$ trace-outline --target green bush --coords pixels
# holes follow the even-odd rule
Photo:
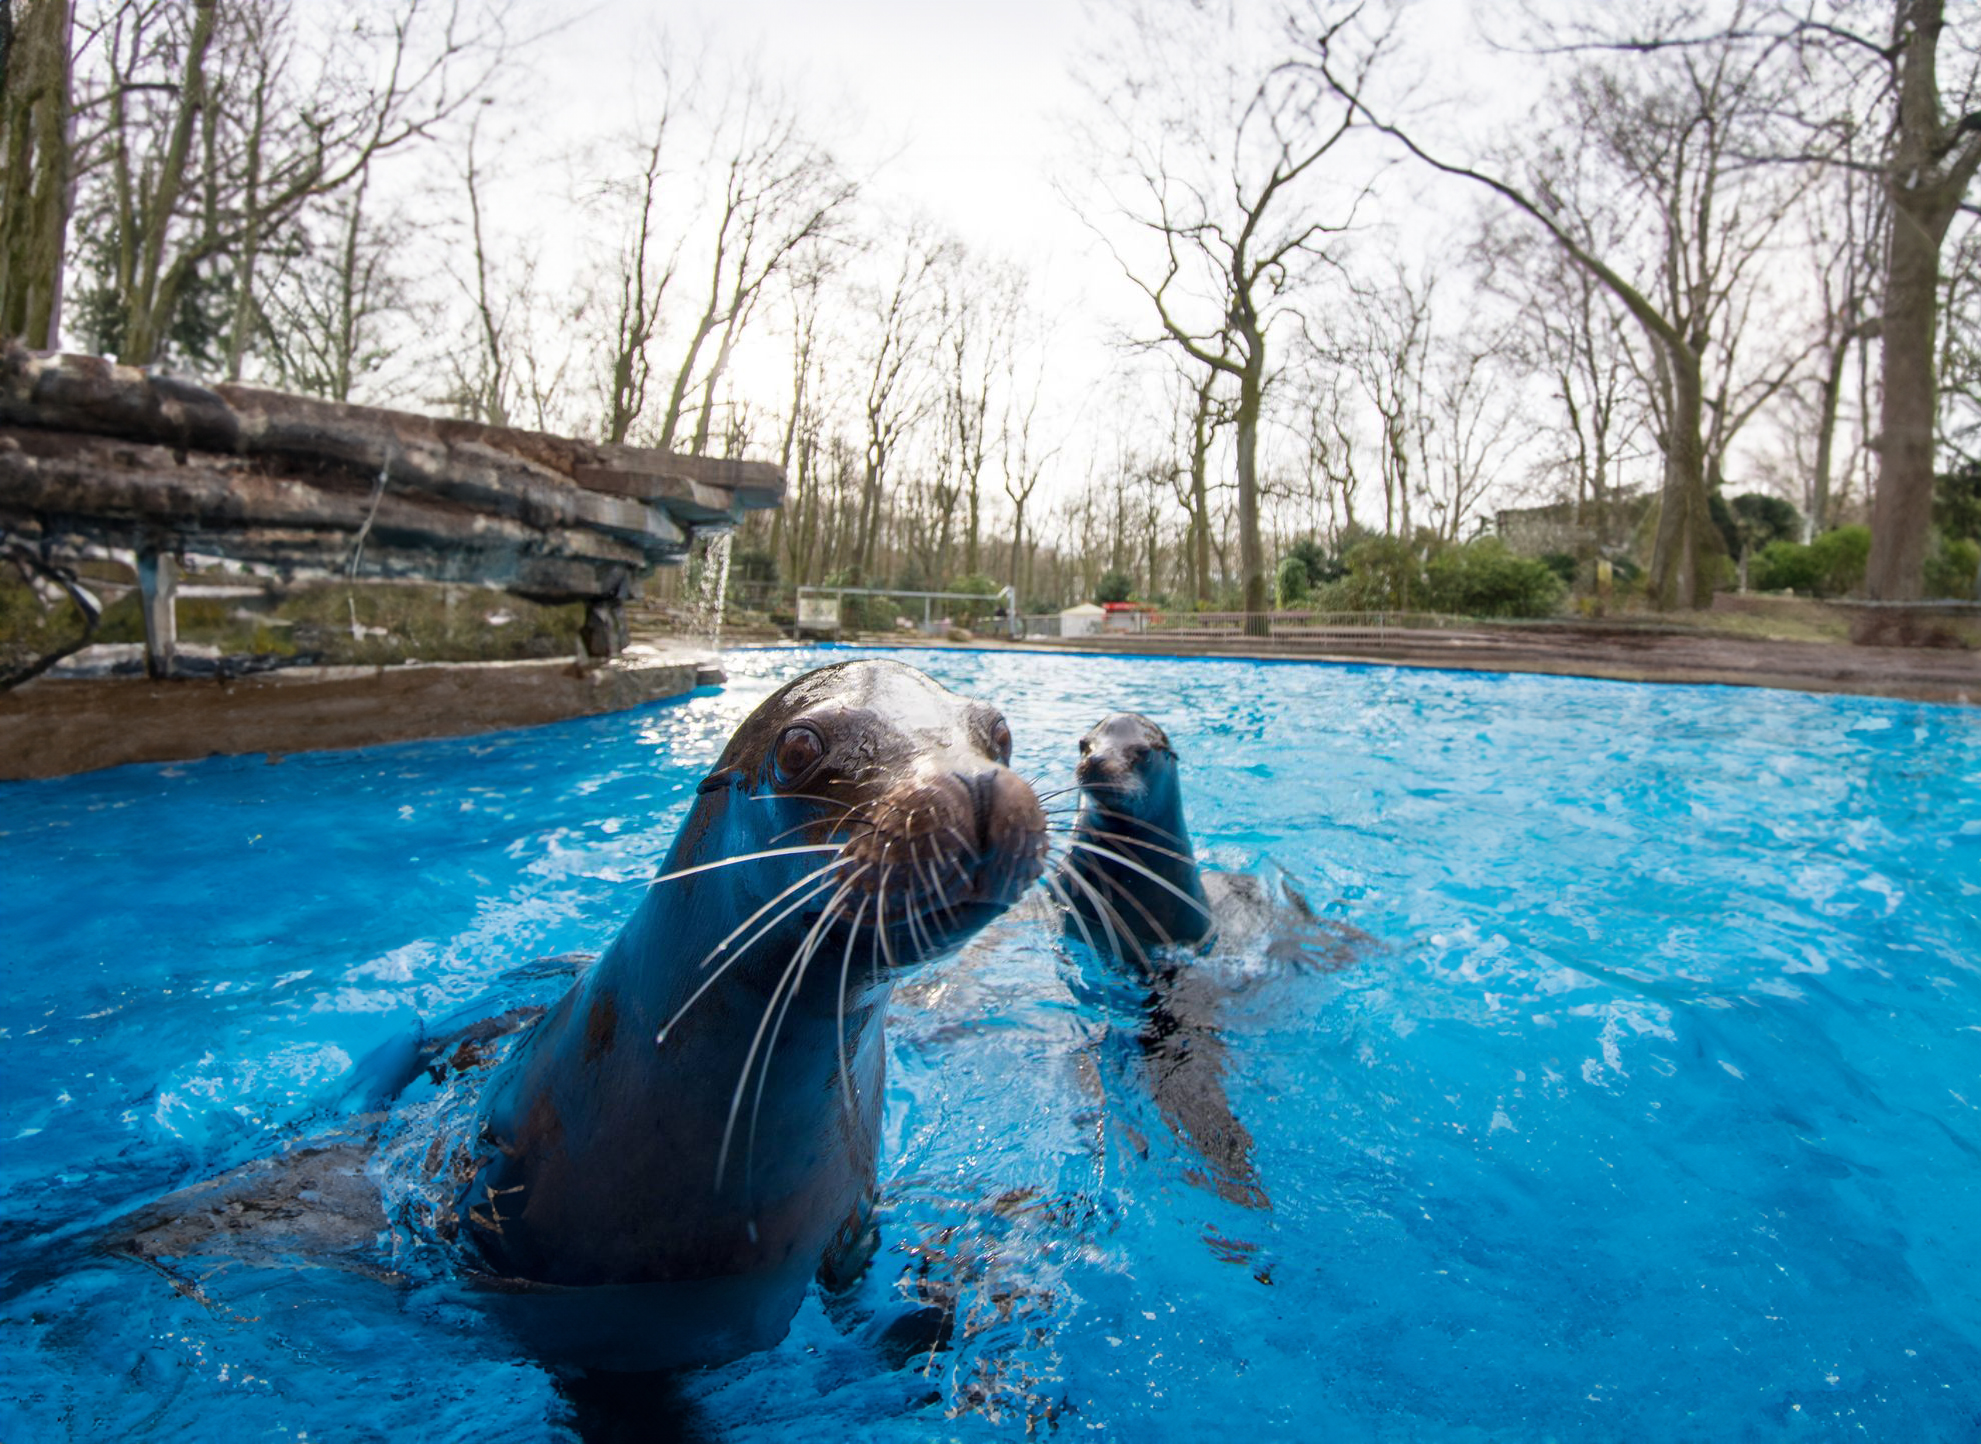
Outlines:
[[[1339,557],[1329,554],[1316,539],[1309,537],[1295,541],[1287,550],[1286,559],[1298,561],[1304,569],[1309,590],[1325,582],[1336,580],[1345,575],[1346,569]]]
[[[1749,564],[1749,584],[1758,591],[1792,591],[1804,595],[1816,595],[1821,581],[1821,570],[1812,547],[1790,542],[1775,542],[1766,546]]]
[[[1861,585],[1870,549],[1870,528],[1852,525],[1824,534],[1807,546],[1785,541],[1770,542],[1750,564],[1750,584],[1760,591],[1793,590],[1800,594],[1827,597],[1841,596]]]
[[[1981,540],[1981,463],[1968,462],[1955,471],[1942,474],[1936,479],[1933,522],[1949,540]]]
[[[1309,594],[1311,582],[1308,566],[1302,556],[1288,555],[1282,559],[1276,574],[1276,593],[1279,607],[1283,609],[1294,607],[1306,600]]]
[[[1792,541],[1802,533],[1802,516],[1791,503],[1777,497],[1756,493],[1746,493],[1733,498],[1729,507],[1736,534],[1728,549],[1736,556],[1743,550],[1759,550],[1775,542]]]
[[[1126,572],[1111,570],[1102,575],[1095,587],[1095,601],[1103,605],[1128,601],[1133,591],[1133,580]]]
[[[1561,552],[1549,552],[1539,558],[1540,563],[1554,573],[1565,586],[1572,586],[1576,581],[1580,568],[1578,561],[1572,554]]]
[[[1407,610],[1421,606],[1424,588],[1422,561],[1413,545],[1400,538],[1384,535],[1370,537],[1357,543],[1346,555],[1348,575],[1326,588],[1330,610],[1357,611]]]
[[[1425,569],[1425,606],[1430,610],[1470,616],[1508,618],[1549,616],[1555,613],[1566,590],[1562,579],[1545,562],[1514,556],[1499,538],[1487,536],[1465,545],[1444,548],[1431,557]]]
[[[1981,572],[1981,542],[1965,538],[1949,539],[1942,536],[1925,564],[1925,590],[1928,597],[1968,600],[1981,599],[1977,594],[1977,572]]]
[[[1871,546],[1871,529],[1861,525],[1840,528],[1818,537],[1810,544],[1822,571],[1823,595],[1840,596],[1859,588],[1864,578]]]

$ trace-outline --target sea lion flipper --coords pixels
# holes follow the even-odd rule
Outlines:
[[[816,1277],[821,1288],[829,1295],[843,1294],[857,1284],[875,1257],[879,1246],[879,1227],[874,1215],[871,1198],[867,1198],[854,1208],[823,1252]]]

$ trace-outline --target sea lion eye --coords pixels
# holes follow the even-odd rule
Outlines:
[[[1012,754],[1013,740],[1009,725],[1003,717],[999,716],[994,721],[990,731],[990,741],[994,752],[1001,763],[1008,765]]]
[[[1092,749],[1092,740],[1090,736],[1083,736],[1079,742],[1079,752],[1084,756],[1090,753]]]
[[[817,730],[807,724],[787,728],[778,741],[774,757],[774,770],[777,782],[788,786],[802,779],[824,758],[825,744]]]

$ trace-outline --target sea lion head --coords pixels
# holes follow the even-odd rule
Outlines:
[[[836,884],[799,916],[881,921],[891,961],[918,961],[960,941],[1017,899],[1042,872],[1046,848],[1045,817],[1031,786],[1009,768],[1012,734],[998,708],[954,693],[912,667],[888,660],[860,660],[828,666],[799,677],[774,693],[743,723],[700,788],[705,801],[719,799],[724,821],[767,849],[797,846],[838,847],[804,859],[826,869],[819,880]]]
[[[1103,719],[1081,738],[1075,775],[1086,802],[1104,812],[1145,821],[1168,821],[1167,814],[1179,801],[1177,756],[1164,730],[1147,717],[1133,713],[1115,713]]]

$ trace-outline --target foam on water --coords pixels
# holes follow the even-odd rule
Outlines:
[[[1285,871],[1313,902],[1381,944],[1334,974],[1236,969],[1219,1010],[1234,1108],[1251,1133],[1270,1211],[1242,1209],[1192,1181],[1196,1160],[1152,1106],[1129,1004],[1047,925],[1008,924],[898,988],[890,1022],[882,1249],[848,1312],[808,1301],[779,1349],[680,1381],[655,1403],[705,1434],[742,1439],[1008,1437],[1024,1430],[1185,1441],[1247,1428],[1259,1438],[1966,1437],[1981,1401],[1981,716],[1889,701],[1368,668],[922,652],[908,659],[1008,711],[1021,766],[1052,787],[1068,781],[1076,736],[1109,709],[1147,711],[1177,742],[1197,847],[1220,868]],[[300,1137],[349,1061],[487,992],[531,958],[602,949],[632,907],[728,732],[772,688],[825,652],[732,653],[730,687],[649,710],[494,737],[335,754],[149,767],[1,788],[0,1010],[0,1438],[534,1439],[571,1419],[553,1379],[445,1292],[324,1269],[223,1270],[192,1288],[88,1249],[94,1231],[132,1206]],[[907,1306],[925,1278],[958,1294],[955,1345],[895,1367],[860,1322]],[[406,1133],[375,1165],[390,1189],[412,1152]],[[450,1094],[399,1121],[444,1130]]]

